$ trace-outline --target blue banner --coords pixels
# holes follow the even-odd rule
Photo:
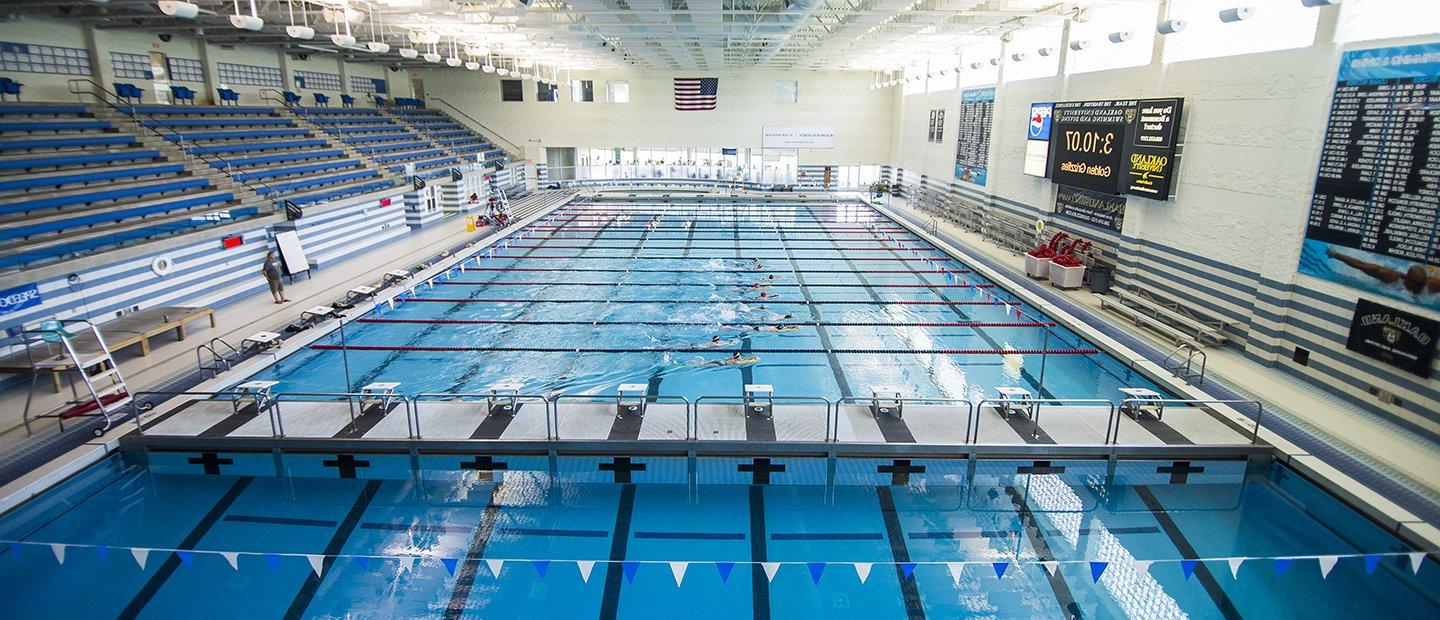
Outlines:
[[[37,286],[34,283],[0,291],[0,315],[5,315],[42,304],[42,298]]]

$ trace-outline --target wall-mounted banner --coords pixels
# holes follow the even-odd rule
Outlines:
[[[0,316],[12,313],[41,304],[43,300],[36,284],[18,286],[0,292]]]
[[[943,109],[938,109],[933,111],[935,119],[934,126],[934,133],[932,137],[933,142],[938,143],[943,143],[945,110]]]
[[[1300,273],[1408,301],[1433,309],[1440,309],[1440,212],[1435,205],[1440,192],[1440,140],[1436,139],[1440,113],[1434,102],[1440,97],[1440,43],[1353,51],[1343,55],[1333,96],[1299,266]]]
[[[995,87],[962,90],[957,127],[957,144],[954,175],[959,180],[980,185],[986,185],[991,133],[993,122]]]
[[[800,148],[829,149],[833,148],[836,134],[834,126],[763,126],[762,143],[763,148]]]
[[[1128,158],[1128,179],[1127,193],[1155,199],[1168,199],[1172,192],[1172,179],[1177,160],[1178,135],[1184,99],[1176,98],[1140,100],[1137,105],[1137,121],[1133,129],[1131,148]]]
[[[1032,103],[1026,137],[1026,148],[1023,172],[1028,175],[1040,177],[1045,177],[1049,175],[1048,165],[1053,112],[1053,103]]]
[[[1126,196],[1096,192],[1079,188],[1061,185],[1057,187],[1055,210],[1056,214],[1073,220],[1104,228],[1120,231],[1123,225],[1126,202]]]
[[[1346,344],[1347,349],[1378,360],[1422,377],[1430,377],[1437,342],[1440,337],[1440,321],[1405,312],[1365,299],[1358,299]]]
[[[936,125],[937,115],[937,110],[930,110],[929,117],[929,122],[927,136],[927,142],[935,142]]]

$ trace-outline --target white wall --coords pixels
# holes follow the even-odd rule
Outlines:
[[[802,149],[797,156],[800,164],[878,164],[887,161],[890,149],[889,122],[892,104],[888,92],[868,89],[868,74],[851,72],[642,72],[575,73],[572,78],[593,80],[596,102],[574,103],[563,89],[557,102],[537,102],[535,82],[524,82],[524,102],[501,102],[498,75],[446,68],[417,70],[429,98],[440,97],[485,123],[505,138],[526,148],[528,157],[544,162],[543,147],[760,148],[763,125],[834,125],[837,132],[835,149]],[[717,110],[684,112],[674,110],[672,77],[719,77],[719,94]],[[630,103],[605,103],[606,80],[621,79],[629,81]],[[798,81],[798,101],[792,104],[775,103],[774,85],[777,80]]]

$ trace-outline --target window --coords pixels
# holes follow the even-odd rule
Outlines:
[[[1433,0],[1348,0],[1341,4],[1342,15],[1337,34],[1337,40],[1344,42],[1428,34],[1440,31],[1440,3]]]
[[[217,70],[220,81],[225,84],[235,85],[274,87],[282,87],[282,73],[278,68],[219,62],[217,62]]]
[[[1171,15],[1173,19],[1185,19],[1189,25],[1182,32],[1166,37],[1163,61],[1171,62],[1260,52],[1309,46],[1313,42],[1320,11],[1306,7],[1299,2],[1270,3],[1256,3],[1253,17],[1239,22],[1225,23],[1220,20],[1218,12],[1245,4],[1234,0],[1186,0],[1178,5],[1172,0]]]
[[[1059,69],[1059,46],[1061,42],[1061,28],[1057,26],[1037,26],[1014,32],[1014,39],[1004,48],[1006,53],[1003,75],[1005,81],[1011,81],[1042,78],[1055,76]],[[1023,54],[1025,59],[1017,61],[1012,57],[1016,54]],[[1048,49],[1048,55],[1040,55],[1040,49]]]
[[[150,67],[150,58],[146,55],[115,52],[111,52],[111,61],[113,72],[116,78],[144,79],[149,80],[154,78]]]
[[[573,102],[594,102],[593,82],[590,80],[574,80],[572,83],[571,94]]]
[[[170,76],[170,80],[174,82],[181,82],[204,83],[204,78],[203,64],[199,60],[173,57],[167,59]]]
[[[1151,63],[1158,11],[1157,4],[1151,0],[1093,9],[1092,19],[1084,23],[1073,23],[1071,30],[1071,42],[1084,41],[1088,43],[1087,49],[1077,51],[1072,49],[1069,54],[1068,73],[1078,73],[1144,65]],[[1128,32],[1132,36],[1122,43],[1114,43],[1109,37],[1115,32]],[[1238,4],[1240,0],[1231,0]]]
[[[520,80],[501,80],[501,100],[504,102],[518,102],[523,101],[523,82]]]
[[[796,103],[798,96],[798,81],[787,81],[784,80],[775,82],[775,103]]]
[[[294,71],[294,77],[297,89],[306,89],[336,91],[341,91],[341,80],[339,74],[305,71]]]
[[[360,76],[350,76],[350,90],[353,92],[367,94],[384,94],[388,92],[388,85],[386,80],[382,78],[371,78]]]
[[[536,82],[537,100],[543,102],[553,102],[557,101],[557,95],[558,87],[554,84],[540,82]]]
[[[607,82],[606,101],[610,103],[629,103],[629,88],[628,81],[622,80],[611,80]]]
[[[0,70],[36,73],[73,75],[91,75],[91,67],[87,52],[83,49],[30,44],[0,42]]]

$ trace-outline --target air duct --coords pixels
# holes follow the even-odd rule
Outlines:
[[[782,31],[770,46],[763,50],[756,64],[762,65],[770,61],[786,43],[794,32],[813,15],[813,11],[822,4],[824,0],[786,0],[785,12],[779,16],[779,22],[782,26]]]

